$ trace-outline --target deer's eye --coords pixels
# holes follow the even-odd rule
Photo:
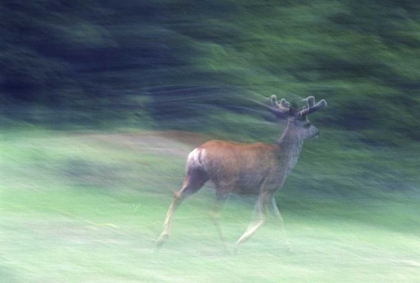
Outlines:
[[[304,125],[305,128],[309,128],[311,125],[311,123],[308,123]]]

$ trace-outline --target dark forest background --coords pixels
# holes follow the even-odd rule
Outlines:
[[[263,101],[272,94],[292,100],[310,95],[328,100],[330,108],[317,118],[322,125],[336,129],[359,132],[370,143],[398,144],[405,140],[420,140],[420,133],[417,129],[420,98],[420,2],[411,0],[361,1],[257,1],[150,1],[52,1],[5,1],[0,2],[0,106],[3,126],[20,121],[59,127],[69,123],[87,126],[108,124],[118,121],[123,124],[198,130],[217,124],[219,130],[231,132],[231,128],[220,128],[220,121],[236,121],[238,130],[242,125],[237,120],[246,121],[243,117],[260,115],[260,108],[249,100]]]

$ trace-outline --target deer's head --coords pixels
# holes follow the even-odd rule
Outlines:
[[[311,123],[307,117],[308,115],[324,108],[327,106],[327,102],[323,99],[315,104],[315,99],[312,95],[303,100],[308,104],[300,109],[292,105],[284,99],[284,98],[277,102],[277,98],[274,94],[271,97],[272,106],[270,108],[271,112],[275,114],[277,118],[283,119],[287,119],[287,126],[286,131],[288,135],[295,137],[302,141],[306,139],[314,138],[319,134],[319,130],[314,126]]]

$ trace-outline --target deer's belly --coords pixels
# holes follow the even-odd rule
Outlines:
[[[233,188],[233,193],[240,195],[259,195],[260,189],[259,187],[251,187],[237,186]]]
[[[262,189],[270,191],[271,190],[275,190],[281,185],[282,181],[280,178],[276,178],[280,175],[275,174],[271,175],[254,173],[250,173],[246,174],[241,174],[238,179],[235,183],[233,190],[234,193],[241,194],[259,194]]]
[[[233,191],[234,192],[240,194],[259,194],[263,181],[263,177],[256,175],[258,174],[247,174],[249,175],[244,175],[239,178],[235,184]]]

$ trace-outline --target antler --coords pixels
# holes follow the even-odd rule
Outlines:
[[[289,115],[290,109],[290,104],[283,98],[279,101],[281,102],[277,102],[277,98],[274,94],[271,96],[271,100],[273,107],[270,107],[271,111],[278,116],[285,116]]]
[[[277,98],[276,95],[273,94],[271,97],[271,99],[273,106],[277,106],[280,110],[284,112],[288,112],[290,107],[289,101],[288,103],[283,97],[280,101],[280,103],[277,102]]]
[[[323,99],[317,103],[315,105],[315,98],[312,96],[310,96],[303,100],[307,102],[308,106],[308,108],[304,107],[303,108],[302,110],[298,112],[298,116],[299,115],[302,117],[309,114],[322,109],[326,107],[327,105],[327,103],[325,99]]]
[[[276,95],[273,94],[270,98],[273,106],[269,107],[272,112],[279,117],[285,117],[290,116],[299,117],[297,116],[303,117],[309,114],[322,109],[326,107],[327,103],[325,99],[323,99],[316,104],[314,96],[310,96],[303,100],[307,102],[307,107],[304,106],[299,112],[296,108],[290,106],[290,102],[289,104],[283,97],[278,103]]]

